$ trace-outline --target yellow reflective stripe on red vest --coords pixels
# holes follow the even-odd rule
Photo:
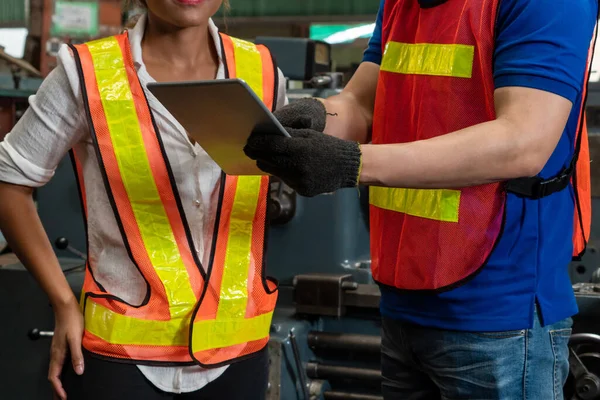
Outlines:
[[[231,37],[231,40],[234,46],[234,52],[235,62],[238,67],[236,70],[237,78],[245,81],[253,90],[259,99],[263,100],[263,75],[262,60],[260,52],[256,48],[256,46],[252,43]]]
[[[149,163],[141,130],[128,79],[120,46],[114,37],[93,41],[87,45],[93,60],[95,73],[102,103],[120,173],[142,238],[153,267],[163,284],[169,306],[171,318],[189,318],[197,300],[191,286],[189,276],[183,262],[168,218],[157,189]],[[116,320],[127,317],[120,314],[114,314],[115,324],[125,324]],[[157,291],[163,288],[152,288]],[[102,318],[110,318],[106,315]]]
[[[388,42],[385,49],[381,65],[381,70],[400,74],[407,74],[441,76],[464,78],[471,78],[473,65],[474,53],[474,46],[470,45],[452,44],[413,44],[394,42]]]
[[[434,190],[424,189],[410,189],[375,187],[370,187],[369,201],[371,205],[384,209],[403,213],[409,215],[429,219],[447,222],[458,222],[459,218],[459,211],[461,192],[457,190],[438,189]]]

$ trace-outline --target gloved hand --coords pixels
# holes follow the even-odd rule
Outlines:
[[[304,98],[292,102],[284,107],[274,112],[274,115],[284,127],[296,129],[310,129],[319,132],[323,132],[326,125],[326,108],[322,102],[313,98]]]
[[[257,166],[263,171],[278,177],[302,196],[310,197],[335,191],[339,189],[357,186],[360,171],[362,154],[358,143],[339,139],[310,129],[294,129],[288,128],[291,138],[279,135],[256,132],[251,135],[244,149],[245,154],[250,158],[257,161]]]

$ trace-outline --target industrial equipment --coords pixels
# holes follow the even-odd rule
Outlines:
[[[0,75],[0,141],[10,131],[24,112],[27,107],[27,98],[36,91],[41,83],[40,74],[37,70],[24,60],[15,58],[5,53],[0,46],[0,63],[8,64],[11,75]]]
[[[279,300],[273,321],[269,346],[271,365],[267,400],[381,400],[379,356],[380,341],[379,290],[371,279],[368,228],[368,190],[347,189],[313,198],[303,198],[274,178],[271,187],[269,209],[270,228],[267,264],[267,274],[278,279],[280,286]],[[0,330],[0,340],[11,345],[0,347],[0,376],[11,378],[0,384],[5,399],[51,399],[50,390],[45,378],[53,319],[44,295],[20,264],[0,268],[0,300],[3,305],[0,320],[11,321],[10,328]],[[571,375],[565,389],[569,399],[600,399],[600,328],[598,312],[600,302],[600,219],[596,216],[588,253],[572,267],[572,277],[581,313],[576,317],[571,349]],[[52,182],[36,191],[39,213],[74,292],[78,294],[81,289],[86,248],[86,241],[76,182],[69,160],[65,159],[58,168]],[[301,81],[301,88],[288,91],[290,100],[308,96],[327,97],[341,91],[339,75],[330,72],[331,60],[326,46],[307,40],[293,40],[287,47],[283,39],[259,38],[260,42],[272,48],[278,60],[294,60],[293,55],[302,54],[303,63],[284,62],[282,70],[291,80]],[[591,123],[591,153],[600,156],[600,137]],[[600,210],[598,171],[595,171],[595,209]],[[590,111],[600,104],[590,94]]]

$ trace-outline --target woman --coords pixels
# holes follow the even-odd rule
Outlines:
[[[49,379],[58,398],[68,399],[263,399],[266,391],[268,358],[265,351],[277,286],[263,276],[264,246],[268,177],[227,177],[146,88],[147,82],[244,78],[270,109],[286,104],[284,80],[266,49],[218,33],[211,19],[224,0],[146,0],[146,10],[132,30],[115,37],[60,49],[57,68],[44,81],[27,112],[0,146],[0,227],[18,256],[47,293],[55,312],[55,334],[52,342]],[[49,181],[58,163],[70,149],[77,172],[88,234],[88,264],[80,305],[70,290],[36,212],[31,196],[33,189]]]

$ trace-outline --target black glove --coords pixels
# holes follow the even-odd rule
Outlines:
[[[291,138],[275,134],[269,134],[257,132],[251,135],[244,149],[245,154],[250,158],[257,161],[257,166],[263,171],[278,177],[302,196],[310,197],[335,191],[339,189],[357,186],[361,163],[361,151],[358,143],[339,139],[310,129],[288,129]]]
[[[313,98],[304,98],[293,102],[274,112],[274,115],[284,127],[296,129],[309,129],[321,132],[325,129],[326,123],[326,108],[322,102]]]

